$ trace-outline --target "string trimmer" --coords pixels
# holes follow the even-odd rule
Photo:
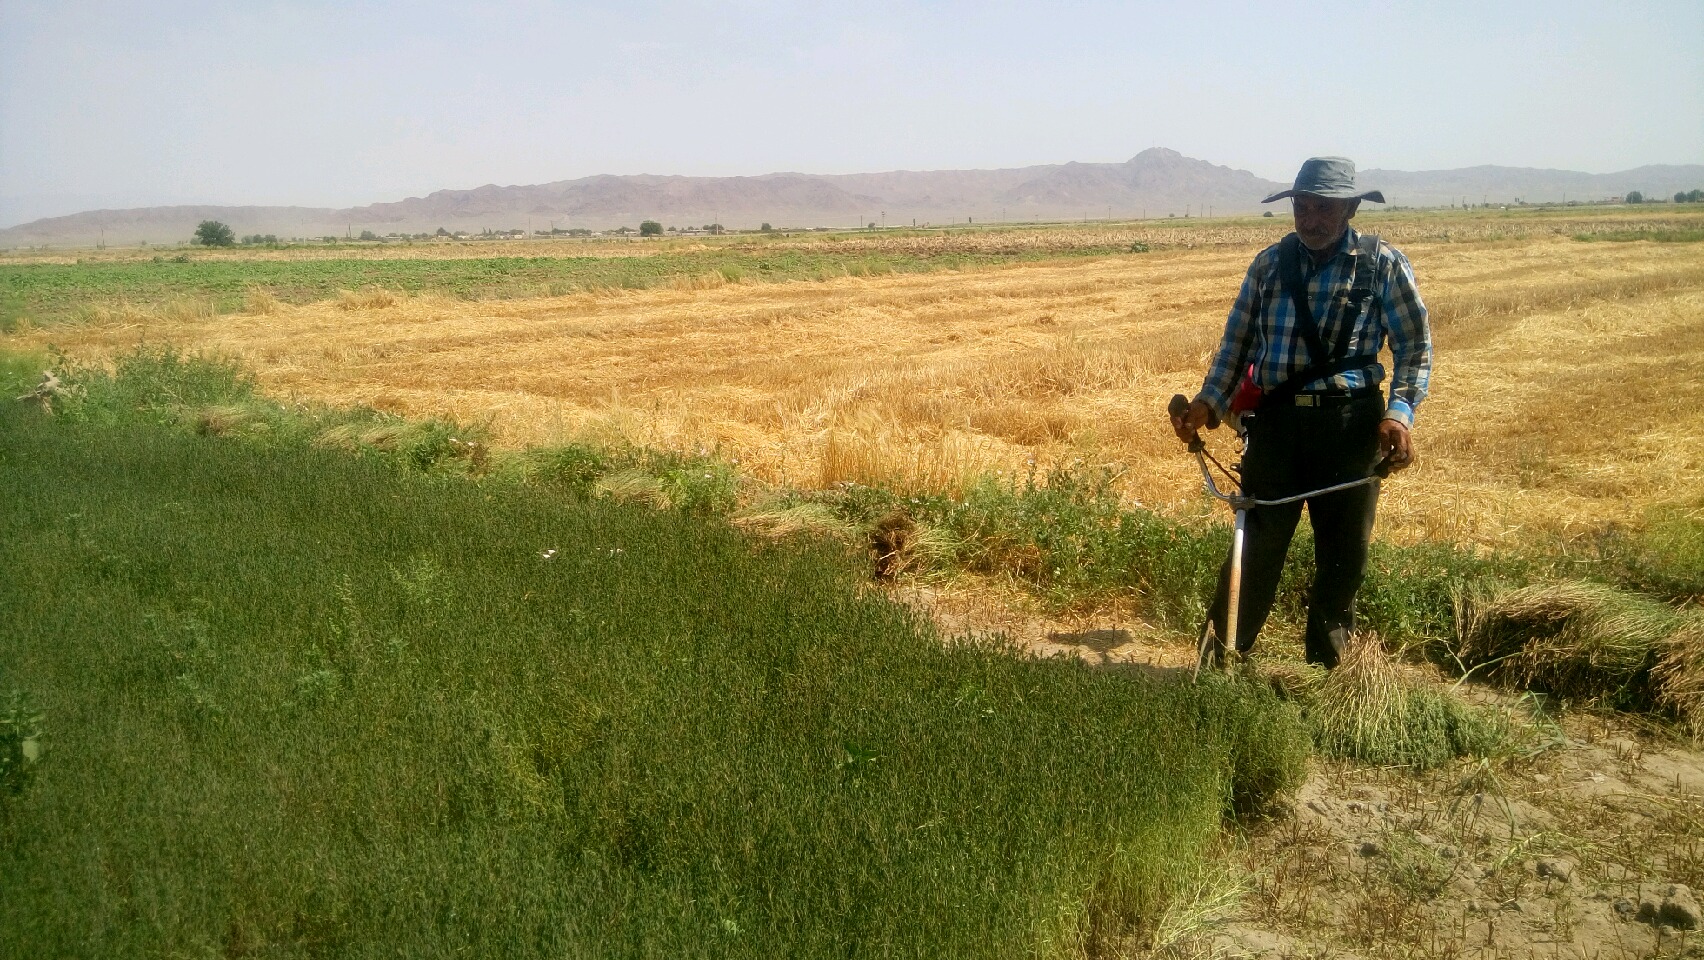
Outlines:
[[[1240,460],[1228,469],[1212,456],[1197,431],[1193,431],[1186,447],[1196,458],[1208,494],[1230,505],[1234,512],[1226,618],[1226,650],[1234,649],[1237,636],[1243,554],[1247,512],[1252,508],[1284,505],[1376,482],[1389,476],[1393,465],[1391,454],[1386,454],[1366,477],[1282,498],[1266,500],[1244,496],[1242,492]],[[1219,645],[1210,620],[1202,632],[1193,678],[1198,680],[1202,667],[1217,657]],[[1187,412],[1190,401],[1181,394],[1173,395],[1167,410],[1174,420],[1180,420]],[[1219,488],[1208,465],[1210,461],[1235,487],[1234,492],[1227,493]],[[1248,441],[1246,423],[1239,420],[1236,431],[1246,454]]]

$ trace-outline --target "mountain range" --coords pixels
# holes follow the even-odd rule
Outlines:
[[[290,206],[171,206],[92,211],[41,219],[0,230],[0,247],[149,243],[165,244],[188,240],[201,220],[222,220],[239,235],[270,234],[285,238],[374,234],[569,229],[608,230],[650,219],[681,228],[716,223],[739,228],[887,225],[1219,215],[1260,211],[1262,198],[1288,185],[1158,147],[1142,151],[1124,163],[1070,163],[990,170],[894,171],[882,173],[826,175],[779,173],[745,177],[602,175],[521,187],[489,185],[343,209]],[[1610,174],[1493,166],[1417,172],[1375,169],[1360,171],[1361,183],[1383,190],[1390,203],[1411,207],[1607,199],[1638,190],[1655,199],[1704,186],[1704,165],[1652,165]]]

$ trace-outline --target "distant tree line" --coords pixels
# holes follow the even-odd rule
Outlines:
[[[250,246],[268,245],[275,246],[284,242],[275,234],[245,234],[239,239],[229,225],[215,220],[204,220],[195,229],[192,243],[209,247],[230,247],[239,243]],[[434,233],[388,233],[382,236],[367,228],[356,235],[341,237],[330,235],[307,239],[332,244],[350,241],[369,242],[458,239],[470,237],[466,231],[453,232],[439,226]],[[719,236],[729,231],[721,223],[708,223],[701,226],[665,227],[659,220],[644,220],[637,231],[641,237],[663,236],[667,233],[699,231]],[[543,230],[532,231],[534,236],[556,236],[589,237],[597,235],[595,231],[584,228],[558,228],[553,226],[548,232]],[[525,237],[527,232],[518,229],[495,231],[488,228],[475,235],[481,239],[512,239]],[[604,232],[617,236],[628,236],[635,232],[632,227],[623,226]],[[1693,191],[1689,194],[1676,194],[1676,201],[1680,202],[1683,196],[1690,200],[1704,199],[1704,191]],[[764,233],[777,232],[773,225],[765,221],[758,230]],[[1629,196],[1628,202],[1641,202],[1636,193]],[[299,242],[305,238],[292,238],[290,242]],[[823,232],[827,227],[811,228]],[[872,222],[868,227],[873,230],[877,225]]]
[[[1673,203],[1704,202],[1704,189],[1692,189],[1694,190],[1676,192],[1673,196]],[[1659,200],[1648,201],[1641,191],[1634,190],[1625,195],[1625,204],[1638,204],[1648,202],[1662,202]]]

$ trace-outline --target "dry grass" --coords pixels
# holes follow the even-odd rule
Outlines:
[[[400,296],[390,291],[376,288],[368,288],[357,291],[340,291],[335,302],[338,308],[347,311],[380,310],[394,307],[397,303]]]
[[[245,296],[244,312],[254,315],[271,315],[278,312],[283,304],[271,292],[263,289],[254,289],[247,292]]]
[[[1232,221],[954,234],[953,243],[1102,243],[1159,230],[1174,243],[1151,254],[1082,258],[970,271],[770,284],[730,283],[721,274],[683,280],[668,288],[481,303],[367,291],[319,304],[232,316],[113,314],[74,328],[27,332],[13,339],[53,343],[82,358],[167,340],[245,361],[271,391],[325,402],[367,404],[396,413],[490,423],[495,443],[510,447],[588,438],[686,450],[717,449],[758,478],[806,487],[877,482],[952,491],[977,471],[1021,476],[1059,462],[1117,463],[1128,498],[1171,512],[1203,511],[1196,475],[1167,428],[1162,410],[1172,392],[1193,393],[1250,255],[1282,223]],[[1436,316],[1437,369],[1416,437],[1421,464],[1385,488],[1380,535],[1402,543],[1431,539],[1502,546],[1589,534],[1612,522],[1635,522],[1649,506],[1704,487],[1704,268],[1696,244],[1580,243],[1555,234],[1611,226],[1610,219],[1385,217],[1375,225],[1389,236],[1452,234],[1405,244]],[[937,236],[897,236],[783,237],[772,244],[923,244],[942,242]]]
[[[735,526],[775,539],[804,535],[831,536],[846,540],[854,539],[858,532],[855,526],[844,519],[830,506],[817,503],[801,503],[785,507],[755,506],[734,516],[731,521]]]
[[[1695,613],[1666,638],[1665,649],[1653,670],[1653,680],[1659,699],[1688,723],[1694,742],[1704,741],[1704,617]]]

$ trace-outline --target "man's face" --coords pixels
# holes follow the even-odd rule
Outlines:
[[[1314,251],[1323,252],[1331,248],[1343,235],[1358,206],[1358,200],[1326,198],[1307,194],[1297,194],[1292,199],[1295,230],[1304,245]]]

